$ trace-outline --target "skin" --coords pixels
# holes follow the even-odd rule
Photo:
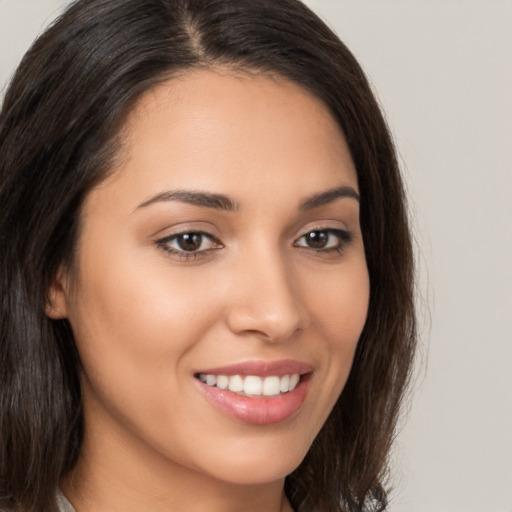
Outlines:
[[[343,389],[368,310],[369,282],[359,221],[359,203],[354,197],[339,197],[319,206],[301,210],[300,204],[312,195],[343,186],[358,190],[357,175],[342,132],[324,104],[303,89],[280,78],[218,72],[192,71],[159,86],[142,97],[129,116],[122,133],[124,142],[114,174],[87,195],[82,214],[82,226],[73,270],[61,269],[50,292],[49,316],[70,320],[83,365],[81,380],[85,420],[85,437],[82,454],[74,471],[62,483],[63,492],[80,512],[201,511],[291,511],[283,491],[284,478],[299,465]],[[227,416],[204,397],[193,374],[198,370],[253,360],[276,361],[285,359],[304,361],[313,367],[308,393],[300,411],[284,421],[269,425],[250,425]],[[234,212],[174,200],[157,200],[141,206],[160,194],[177,190],[223,194],[238,205]],[[168,252],[159,240],[184,231],[209,233],[215,242],[205,237],[199,251],[187,259]],[[343,243],[331,233],[327,249],[315,250],[304,241],[306,232],[339,228],[350,233],[351,240]],[[175,239],[166,245],[179,250]]]

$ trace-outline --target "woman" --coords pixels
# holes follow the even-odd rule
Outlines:
[[[313,13],[296,0],[84,0],[76,2],[38,39],[23,60],[7,92],[0,119],[1,361],[1,401],[0,506],[1,510],[153,511],[166,510],[343,511],[384,510],[387,504],[386,477],[387,459],[414,351],[413,266],[404,195],[391,139],[366,79],[351,53]]]

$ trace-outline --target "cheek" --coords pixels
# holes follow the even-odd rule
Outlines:
[[[70,318],[85,372],[85,376],[97,392],[109,400],[126,390],[126,400],[140,400],[147,413],[161,415],[163,411],[161,400],[164,391],[178,392],[189,375],[185,373],[186,365],[180,364],[218,317],[217,302],[211,294],[198,293],[198,283],[189,278],[171,273],[164,263],[151,266],[141,259],[131,260],[127,257],[114,259],[113,255],[104,254],[89,259],[95,263],[90,266],[85,258],[81,266],[80,286],[76,301],[71,309]]]
[[[368,272],[364,256],[357,258],[353,258],[340,268],[322,275],[318,273],[305,284],[308,290],[310,309],[314,318],[312,323],[318,326],[323,332],[325,339],[333,351],[355,348],[367,317],[370,288]]]
[[[138,351],[140,356],[162,350],[182,350],[189,342],[189,333],[203,328],[207,329],[210,322],[215,321],[215,298],[208,294],[200,293],[198,279],[190,279],[190,274],[171,272],[166,266],[165,261],[150,264],[143,258],[130,258],[125,255],[119,258],[99,257],[90,258],[92,265],[83,264],[80,279],[79,299],[73,309],[77,312],[76,319],[78,330],[89,331],[87,338],[89,342],[96,343],[106,338],[111,341],[101,348],[114,350],[121,345],[124,351]],[[197,324],[198,312],[201,312],[202,324]]]
[[[369,278],[366,264],[364,257],[349,261],[343,269],[321,279],[315,287],[309,286],[312,290],[310,303],[313,317],[313,323],[316,327],[322,344],[318,351],[322,350],[326,355],[323,392],[325,403],[332,407],[342,391],[351,369],[356,347],[365,324],[368,311],[370,288]]]

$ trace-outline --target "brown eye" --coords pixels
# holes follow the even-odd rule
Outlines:
[[[212,236],[206,233],[200,232],[189,232],[185,232],[172,235],[157,241],[155,244],[170,254],[185,258],[194,256],[195,257],[206,254],[209,250],[223,248],[222,244]]]
[[[352,234],[347,231],[339,229],[316,229],[318,230],[313,230],[305,234],[296,241],[294,245],[300,247],[309,248],[318,251],[326,251],[334,250],[341,251],[346,244],[350,242],[352,238]]]
[[[177,244],[180,249],[188,252],[195,251],[199,250],[203,243],[203,235],[200,233],[185,233],[180,235],[177,235],[175,239]]]
[[[329,241],[329,231],[313,231],[304,235],[306,245],[312,248],[316,249],[320,249],[325,248]]]

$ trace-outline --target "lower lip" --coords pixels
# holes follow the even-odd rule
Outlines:
[[[223,390],[206,384],[196,379],[206,397],[219,409],[227,415],[244,423],[258,425],[268,425],[278,423],[294,416],[301,408],[307,393],[310,374],[301,375],[301,380],[293,391],[274,396],[266,397],[262,396],[256,397],[247,397],[227,390]]]

